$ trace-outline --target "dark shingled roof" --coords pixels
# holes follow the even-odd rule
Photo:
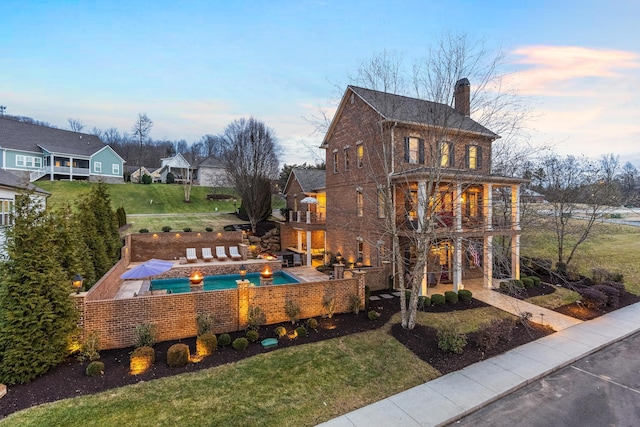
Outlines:
[[[12,188],[19,190],[23,190],[24,189],[47,195],[50,195],[50,193],[32,184],[21,181],[19,177],[8,171],[0,169],[0,186]]]
[[[0,119],[0,147],[5,148],[39,153],[42,152],[41,148],[53,153],[58,153],[89,157],[106,146],[98,136],[58,129],[32,124],[19,122],[8,119]]]
[[[353,86],[347,86],[387,120],[411,124],[431,125],[480,134],[492,138],[499,138],[499,136],[470,118],[447,105],[429,101]]]
[[[314,192],[321,189],[325,189],[325,170],[313,169],[293,168],[291,173],[294,173],[296,178],[300,184],[303,192],[307,193]]]

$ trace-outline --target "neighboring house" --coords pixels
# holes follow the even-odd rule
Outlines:
[[[491,173],[492,144],[499,136],[470,118],[470,85],[466,78],[455,84],[455,107],[348,85],[321,146],[326,152],[325,190],[326,194],[325,248],[333,254],[340,252],[346,262],[375,266],[388,265],[390,252],[402,254],[407,274],[416,261],[416,235],[425,231],[437,237],[430,248],[421,288],[424,295],[428,282],[451,283],[454,291],[460,289],[463,278],[483,277],[485,286],[490,287],[494,271],[493,238],[506,235],[512,240],[507,261],[510,277],[519,278],[519,204],[520,186],[527,180],[498,176]],[[508,218],[493,218],[492,189],[507,186],[512,194]],[[399,247],[395,247],[388,220],[395,224]],[[406,274],[393,264],[393,275]],[[291,233],[281,237],[287,242],[292,239]]]
[[[326,245],[325,236],[326,207],[325,170],[315,169],[293,168],[291,171],[283,190],[286,198],[286,206],[288,210],[287,222],[281,226],[281,242],[283,246],[293,248],[297,251],[306,255],[306,264],[311,265],[311,257],[324,255],[324,249]],[[307,203],[302,201],[307,198]],[[311,248],[310,252],[307,248]]]
[[[213,157],[208,157],[198,164],[197,168],[194,172],[194,177],[197,173],[198,185],[202,186],[217,187],[228,187],[228,179],[226,169],[224,163],[220,160]]]
[[[10,171],[21,177],[27,177],[31,183],[40,179],[59,180],[79,180],[102,181],[112,183],[122,183],[124,160],[110,147],[104,144],[98,136],[52,128],[0,118],[0,142],[1,168]]]
[[[17,195],[21,193],[30,192],[32,198],[37,199],[42,207],[46,208],[46,199],[51,194],[29,183],[26,179],[22,180],[17,176],[7,171],[0,169],[0,257],[4,257],[5,227],[11,225],[13,221],[14,206]]]
[[[533,203],[544,203],[546,202],[545,197],[543,194],[537,192],[530,189],[523,188],[521,191],[521,200],[524,204],[524,202]]]
[[[174,176],[175,182],[181,182],[186,179],[189,180],[192,172],[190,163],[179,153],[175,155],[175,156],[161,159],[161,167],[152,173],[152,177],[154,178],[154,182],[158,182],[167,183],[167,176],[170,172]]]
[[[149,171],[146,167],[142,166],[138,168],[132,167],[133,170],[130,175],[130,181],[134,183],[142,182],[141,181],[141,176],[147,175],[152,176],[152,172]]]

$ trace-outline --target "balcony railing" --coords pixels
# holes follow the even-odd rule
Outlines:
[[[429,220],[434,228],[442,230],[449,229],[455,229],[456,225],[456,217],[449,213],[443,213],[432,216]],[[470,231],[475,230],[482,230],[486,228],[486,218],[481,214],[476,216],[463,216],[461,223],[462,230]],[[396,224],[399,229],[410,230],[419,230],[419,225],[418,218],[414,216],[404,214],[396,217]],[[511,217],[507,218],[501,217],[493,217],[491,226],[494,228],[507,228],[512,226],[512,221]]]
[[[52,172],[52,168],[54,174],[62,175],[75,176],[90,176],[90,169],[86,168],[74,167],[75,168],[67,167],[62,167],[54,166],[53,168],[50,166],[45,166],[41,168],[30,173],[30,180],[31,182],[35,181]]]
[[[321,212],[319,213],[315,212],[299,211],[289,211],[289,222],[305,223],[309,224],[316,223],[325,223],[326,219],[325,213]]]

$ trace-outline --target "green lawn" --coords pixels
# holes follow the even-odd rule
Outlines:
[[[389,334],[390,325],[399,320],[398,313],[388,324],[378,330],[301,346],[283,349],[252,357],[236,363],[187,374],[147,382],[108,391],[97,395],[80,397],[31,408],[8,417],[0,425],[40,426],[45,425],[83,426],[90,419],[92,425],[114,425],[139,426],[152,424],[163,426],[184,425],[311,426],[438,377],[440,373],[408,350]],[[509,315],[494,308],[483,308],[452,313],[418,313],[418,322],[432,326],[451,321],[451,316],[455,316],[456,323],[465,331],[476,330],[478,324]]]
[[[595,224],[593,235],[579,247],[571,263],[578,267],[579,273],[591,277],[593,268],[603,268],[613,272],[619,272],[623,274],[626,287],[629,292],[640,295],[640,263],[637,258],[640,247],[640,228],[631,226],[608,224]],[[557,248],[553,229],[549,227],[538,227],[534,230],[530,229],[523,230],[521,241],[521,252],[523,256],[548,258],[556,262],[557,258]]]

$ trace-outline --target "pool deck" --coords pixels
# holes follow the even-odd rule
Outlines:
[[[302,266],[296,267],[283,268],[284,271],[298,279],[302,282],[310,282],[327,280],[328,276],[318,271],[313,267]],[[200,260],[196,262],[181,265],[179,260],[171,261],[175,264],[172,268],[202,267],[216,265],[228,265],[231,263],[239,265],[244,264],[264,263],[264,259],[249,259],[240,261],[224,261],[214,260],[207,262]],[[132,298],[141,293],[145,280],[124,280],[114,299],[125,299]],[[129,268],[142,264],[143,262],[130,263]]]

